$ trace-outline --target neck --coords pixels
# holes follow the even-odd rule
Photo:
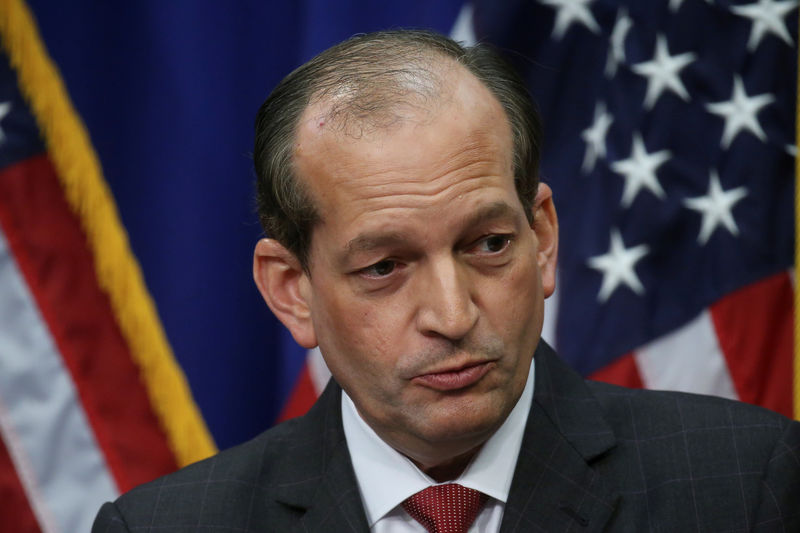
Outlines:
[[[409,457],[419,469],[438,483],[454,480],[460,476],[481,448],[481,445],[472,450],[439,464],[428,466],[422,464]]]

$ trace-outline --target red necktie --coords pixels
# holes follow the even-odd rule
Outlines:
[[[466,533],[489,497],[481,492],[453,483],[443,485],[431,486],[407,498],[402,504],[404,509],[430,533]]]

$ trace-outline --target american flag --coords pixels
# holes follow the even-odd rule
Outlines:
[[[135,486],[207,456],[216,449],[168,345],[86,131],[41,40],[30,11],[23,2],[4,2],[0,7],[0,271],[0,532],[88,532],[99,504]]]
[[[277,81],[313,54],[357,32],[400,26],[429,27],[467,41],[486,40],[501,46],[526,74],[546,121],[543,175],[554,188],[561,222],[561,265],[558,294],[548,301],[547,337],[582,373],[634,385],[695,390],[732,396],[791,413],[791,267],[797,1],[478,1],[461,7],[461,0],[366,0],[229,3],[200,0],[187,5],[156,0],[104,4],[39,0],[0,0],[0,531],[85,532],[102,500],[214,450],[203,425],[221,448],[237,444],[267,427],[279,412],[298,415],[313,400],[329,375],[317,351],[308,358],[271,319],[249,278],[251,248],[259,234],[252,208],[251,129],[254,111]],[[168,370],[166,382],[154,377],[153,369]],[[29,67],[53,65],[49,76]],[[96,160],[88,168],[71,164],[87,158]]]
[[[524,73],[545,120],[542,178],[552,186],[560,221],[561,240],[554,341],[561,355],[583,374],[635,386],[709,393],[760,404],[791,416],[792,367],[793,221],[797,51],[797,1],[666,0],[645,2],[602,0],[542,0],[518,2],[476,2],[472,16],[476,37],[501,46]]]

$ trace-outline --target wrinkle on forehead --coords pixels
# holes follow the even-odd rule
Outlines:
[[[449,199],[481,189],[500,180],[513,181],[511,156],[504,161],[487,160],[486,153],[497,153],[497,145],[486,138],[472,138],[449,153],[435,151],[431,154],[422,154],[419,161],[405,161],[401,152],[397,158],[388,159],[376,157],[367,164],[363,164],[364,159],[336,158],[346,161],[325,176],[326,185],[313,188],[323,220],[332,214],[331,210],[345,210],[355,202],[363,203],[362,209],[374,210],[390,208],[407,208],[422,209],[445,199]]]
[[[511,138],[510,127],[498,136],[496,125],[505,123],[505,115],[498,103],[496,109],[491,106],[485,106],[481,109],[468,109],[456,104],[444,106],[434,114],[415,112],[406,116],[398,116],[392,126],[365,132],[358,136],[347,135],[330,127],[322,115],[313,115],[302,121],[295,149],[295,157],[302,163],[320,164],[333,171],[333,178],[348,179],[348,168],[375,165],[378,174],[401,166],[415,171],[415,166],[428,165],[432,159],[443,156],[430,150],[441,139],[439,132],[427,128],[436,120],[446,125],[448,135],[461,137],[460,145],[451,147],[449,157],[454,160],[452,166],[468,165],[471,160],[478,161],[490,150]],[[390,145],[397,142],[401,137],[414,141],[407,143],[411,148],[402,158],[388,158]],[[333,164],[332,154],[344,156]],[[512,155],[510,149],[508,155],[509,162]],[[312,157],[318,161],[309,161]]]
[[[378,173],[362,178],[343,179],[338,186],[349,190],[354,199],[379,201],[383,199],[394,201],[398,207],[422,207],[427,198],[433,201],[444,195],[459,195],[484,186],[487,177],[502,175],[502,169],[492,167],[483,161],[477,160],[471,161],[467,158],[453,157],[447,161],[447,166],[433,173],[417,175],[412,169],[408,174],[397,170],[388,170],[384,173]]]

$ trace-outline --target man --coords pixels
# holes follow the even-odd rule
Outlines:
[[[134,490],[100,509],[94,531],[467,531],[800,531],[800,424],[756,407],[708,397],[631,390],[580,380],[540,339],[544,299],[553,293],[558,242],[556,216],[549,187],[538,183],[539,119],[521,81],[490,50],[481,46],[465,50],[446,38],[426,32],[398,31],[357,36],[319,55],[285,79],[262,106],[257,119],[255,157],[260,215],[268,236],[256,245],[253,277],[267,304],[303,347],[319,346],[334,379],[308,415],[273,428],[250,442]],[[464,522],[457,527],[439,522],[442,517]]]

